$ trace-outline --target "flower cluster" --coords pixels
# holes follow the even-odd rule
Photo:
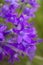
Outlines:
[[[36,1],[37,0],[19,0],[21,1],[17,0],[5,0],[5,3],[1,5],[3,6],[0,7],[0,20],[2,18],[3,19],[3,23],[0,22],[0,59],[1,61],[4,57],[8,57],[8,61],[14,63],[14,59],[15,60],[19,61],[19,56],[22,55],[22,56],[25,55],[29,56],[30,60],[32,60],[35,54],[36,49],[36,45],[38,42],[38,36],[35,28],[32,23],[28,23],[28,21],[31,17],[35,17],[34,12],[36,11],[39,6]],[[10,22],[12,26],[10,29],[10,25],[8,28],[8,23]],[[32,7],[28,7],[27,5],[28,4]],[[19,16],[19,13],[22,9],[22,11]]]

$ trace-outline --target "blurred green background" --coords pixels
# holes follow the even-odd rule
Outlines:
[[[36,54],[32,62],[29,61],[28,57],[24,57],[24,59],[20,57],[20,62],[15,62],[15,64],[13,65],[43,65],[43,43],[41,43],[37,45],[37,49]],[[34,20],[34,24],[37,30],[38,34],[39,37],[43,39],[43,0],[37,0],[40,5],[39,9],[38,10],[35,14],[36,14],[36,18],[32,19],[33,22]],[[12,65],[8,63],[7,64],[6,58],[4,61],[0,62],[0,65]],[[0,3],[4,1],[5,0],[0,0]]]

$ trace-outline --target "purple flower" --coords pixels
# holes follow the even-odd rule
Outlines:
[[[37,2],[34,0],[35,1],[31,0],[32,1],[28,0],[23,0],[25,1],[21,0],[21,1],[23,5],[23,1],[25,5],[26,3],[31,5],[33,7],[29,8],[26,6],[23,8],[19,2],[20,1],[14,0],[5,0],[6,3],[1,7],[1,12],[0,10],[1,15],[0,16],[3,20],[3,21],[2,25],[0,21],[0,60],[1,60],[5,57],[7,57],[8,61],[9,62],[10,62],[14,63],[14,59],[15,60],[19,61],[19,56],[21,55],[25,55],[29,56],[30,60],[31,60],[31,62],[34,57],[36,49],[36,45],[39,41],[38,42],[38,37],[35,27],[30,23],[28,23],[28,21],[31,17],[35,17],[34,12],[36,12],[37,7],[35,6],[37,6]],[[18,12],[17,12],[18,8],[20,10],[21,8],[22,12],[21,14],[20,12],[20,16]],[[10,26],[8,28],[8,24],[9,22],[13,25],[11,29]]]
[[[32,7],[23,6],[24,4],[21,6],[21,4],[19,3],[19,1],[16,0],[9,0],[9,1],[8,0],[5,0],[6,2],[9,2],[10,4],[9,5],[5,3],[4,5],[1,7],[1,11],[0,11],[1,14],[0,14],[0,17],[3,17],[5,19],[6,22],[11,22],[14,23],[15,20],[16,20],[16,18],[19,16],[19,13],[16,11],[21,9],[22,10],[23,9],[22,14],[23,14],[23,16],[25,16],[26,19],[29,20],[31,18],[35,17],[35,14],[34,13],[35,13],[38,7],[38,4],[37,3],[36,0],[32,0],[30,1],[30,0],[27,0],[27,1],[26,0],[24,0],[24,3],[25,1],[27,2],[28,1],[28,4],[30,4]],[[13,3],[12,5],[11,3]],[[18,3],[18,5],[16,3]],[[33,3],[31,4],[31,3]],[[33,6],[33,5],[35,5]],[[22,2],[22,1],[21,1]],[[22,6],[23,6],[23,7]],[[20,16],[21,16],[21,15]]]
[[[19,19],[16,21],[19,23],[12,25],[15,27],[13,28],[8,30],[8,28],[5,23],[5,26],[4,24],[0,25],[0,37],[1,35],[0,40],[0,54],[1,54],[5,57],[9,57],[9,62],[13,61],[14,63],[13,59],[14,61],[15,58],[19,60],[18,57],[18,56],[22,54],[25,55],[29,56],[30,60],[32,60],[35,54],[36,46],[37,40],[38,42],[37,38],[37,34],[35,28],[30,24],[26,21],[25,20],[25,24],[23,21],[19,21]],[[17,57],[14,56],[17,54]],[[30,49],[30,50],[29,51],[29,49]]]
[[[23,10],[23,14],[28,17],[28,21],[31,17],[34,18],[35,17],[35,13],[34,15],[35,10],[32,8],[26,8]]]
[[[19,5],[17,0],[5,0],[5,2],[10,3],[10,4],[15,6],[17,8]]]

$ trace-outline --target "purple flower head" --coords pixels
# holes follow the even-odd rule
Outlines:
[[[34,11],[35,12],[36,12],[39,6],[39,5],[36,0],[21,0],[22,3],[25,3],[25,6],[27,4],[31,6],[29,7],[26,6],[23,10],[23,14],[27,16],[28,16],[29,20],[31,17],[35,17]]]
[[[38,40],[37,40],[37,33],[36,33],[36,29],[29,23],[26,20],[25,23],[22,21],[17,20],[17,24],[12,25],[15,26],[12,29],[8,29],[8,26],[4,25],[4,24],[0,25],[0,36],[2,36],[0,37],[0,54],[1,54],[0,56],[2,57],[1,59],[3,59],[3,57],[8,57],[9,59],[8,60],[9,60],[9,62],[12,62],[13,61],[14,64],[14,60],[18,60],[19,61],[18,55],[19,56],[23,54],[23,55],[26,55],[29,56],[30,60],[32,60],[35,54],[35,51],[36,51],[36,43],[38,43]],[[3,55],[1,56],[1,55]],[[2,56],[4,56],[2,57]]]
[[[1,27],[0,36],[2,36],[0,37],[0,54],[1,54],[0,56],[2,55],[2,56],[4,56],[2,57],[1,60],[3,57],[8,57],[9,58],[9,61],[13,61],[14,62],[13,60],[15,60],[15,59],[17,60],[19,55],[23,54],[23,55],[26,55],[29,56],[30,60],[32,60],[35,54],[35,51],[36,51],[36,43],[38,43],[38,40],[37,40],[37,34],[36,34],[36,31],[34,27],[31,27],[31,25],[30,24],[27,25],[27,24],[23,24],[23,25],[26,25],[22,28],[22,24],[21,23],[19,23],[17,25],[14,24],[14,28],[9,30],[6,27],[6,26],[3,26]],[[16,54],[17,56],[15,57]],[[5,27],[5,28],[4,27]],[[2,30],[3,29],[3,30]]]
[[[5,4],[2,5],[0,9],[1,9],[0,14],[1,12],[0,16],[3,20],[3,21],[2,25],[0,21],[0,60],[1,60],[5,57],[7,57],[9,63],[10,62],[14,63],[15,60],[19,61],[19,56],[22,55],[20,56],[25,55],[29,56],[30,60],[31,60],[31,62],[34,57],[36,49],[36,44],[39,42],[38,39],[39,41],[38,37],[35,27],[32,25],[34,24],[28,23],[28,21],[31,17],[35,17],[34,12],[36,12],[37,6],[36,8],[37,4],[36,0],[21,0],[21,2],[20,2],[16,0],[5,0]],[[29,8],[26,6],[23,5],[27,5],[25,4],[30,4],[31,6],[31,8]],[[10,25],[9,27],[8,24],[10,21],[11,25],[13,25],[10,29]],[[21,12],[19,15],[20,10]]]
[[[5,18],[7,22],[13,22],[15,20],[13,19],[15,17],[14,15],[15,15],[15,13],[18,13],[18,15],[16,17],[18,17],[19,16],[19,13],[17,12],[17,10],[22,10],[22,14],[26,16],[25,18],[27,18],[29,20],[31,18],[35,17],[35,14],[34,14],[39,6],[39,5],[36,0],[23,0],[23,2],[21,1],[24,4],[19,3],[19,0],[5,0],[6,3],[1,7],[1,12],[0,12],[1,14],[0,14],[0,17],[2,17]],[[32,7],[28,7],[25,2],[29,2],[27,4],[29,4]],[[9,2],[7,3],[7,2]],[[9,3],[9,5],[8,4]],[[23,2],[24,2],[24,3]],[[6,3],[7,3],[7,4]],[[25,5],[25,6],[24,6]]]

